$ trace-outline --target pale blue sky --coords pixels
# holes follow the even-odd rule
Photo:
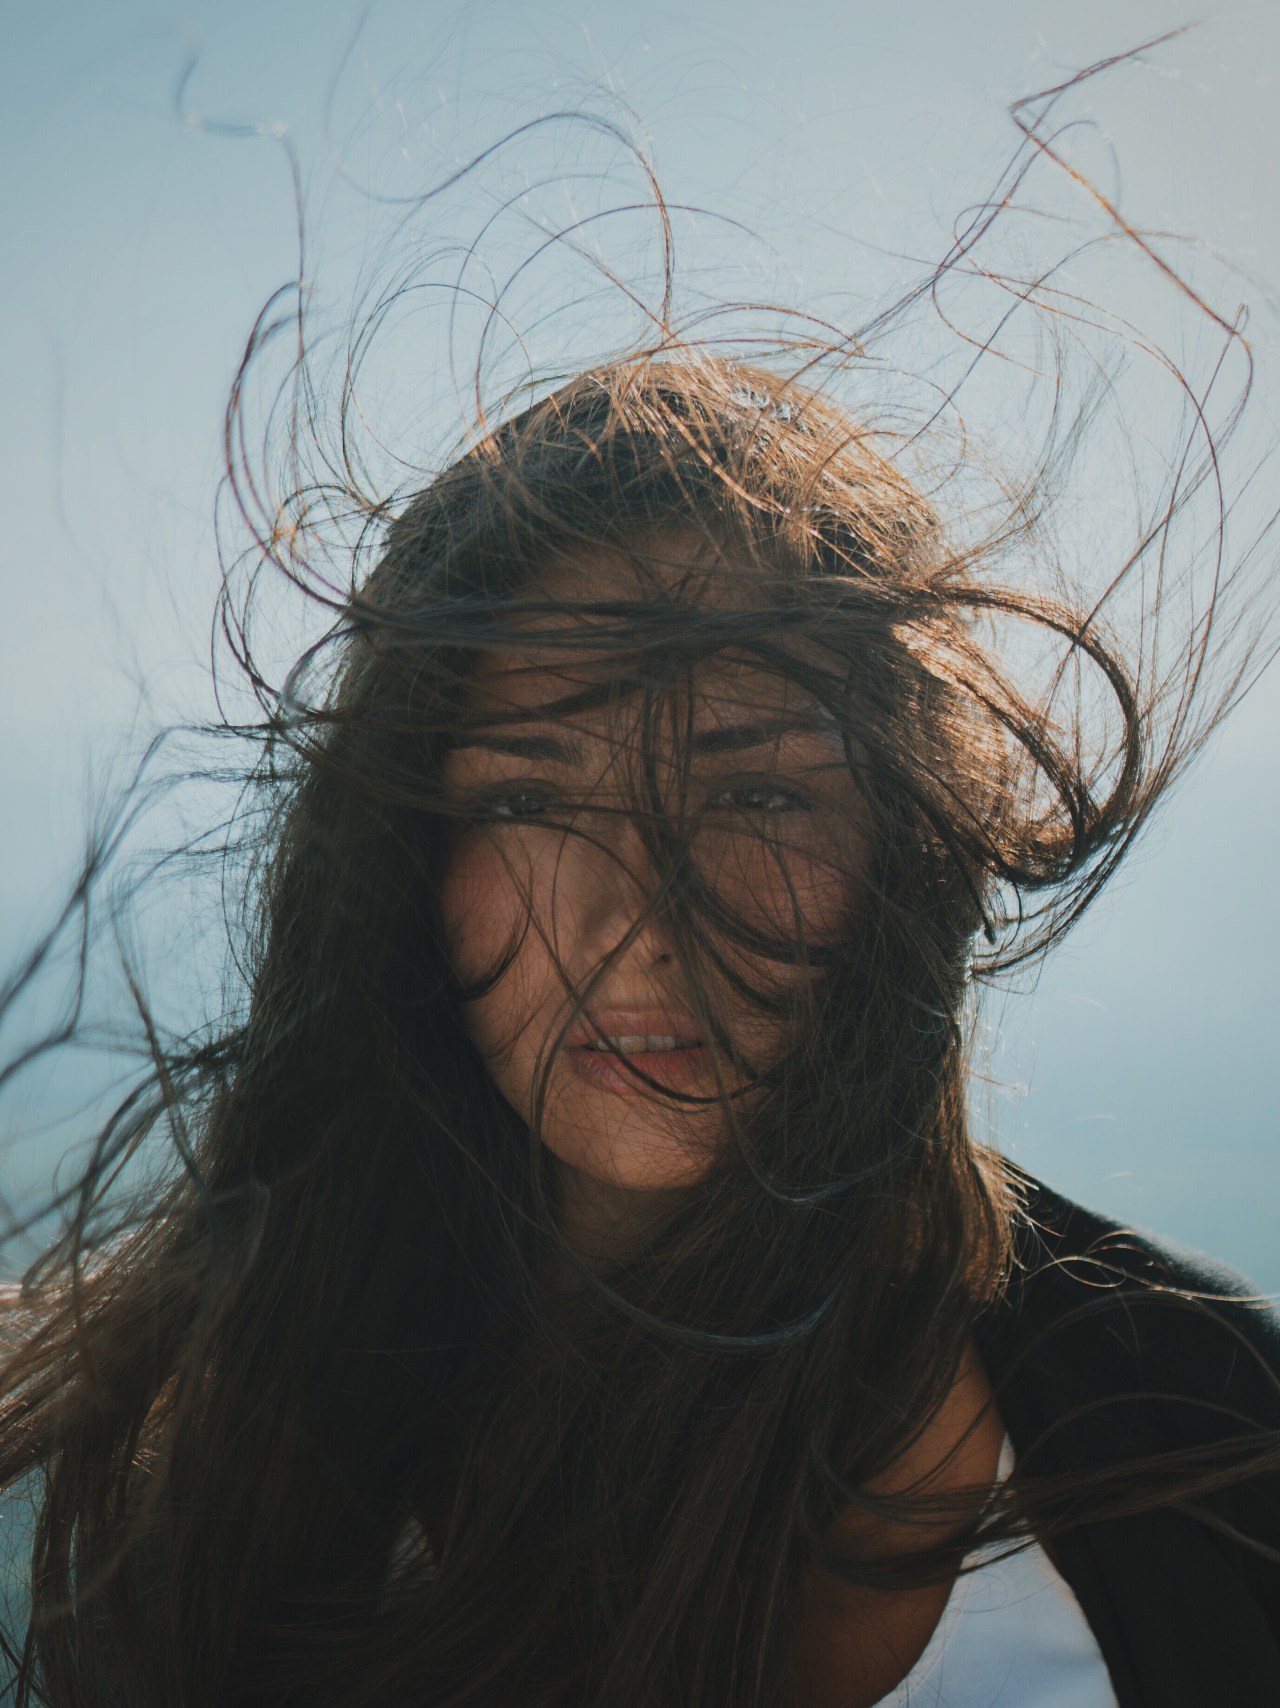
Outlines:
[[[612,88],[645,126],[668,195],[742,219],[758,243],[694,235],[691,252],[712,290],[760,271],[804,306],[859,303],[887,290],[903,253],[937,254],[956,211],[987,190],[1014,148],[1008,101],[1188,19],[1166,0],[984,0],[888,5],[731,0],[635,5],[621,0],[374,4],[362,12],[327,0],[219,0],[201,4],[11,0],[0,16],[0,156],[5,162],[0,251],[0,340],[7,406],[0,416],[0,550],[5,598],[0,714],[8,808],[0,858],[0,946],[22,941],[71,869],[93,777],[118,753],[128,730],[207,708],[202,669],[215,576],[210,522],[225,394],[254,313],[295,266],[290,185],[282,152],[268,138],[214,134],[218,126],[288,131],[302,164],[320,244],[320,283],[334,292],[366,255],[375,226],[359,197],[334,187],[324,117],[349,175],[388,191],[538,113]],[[1280,690],[1272,678],[1247,703],[1165,814],[1114,893],[1025,999],[1000,1009],[998,1072],[1029,1090],[992,1098],[996,1127],[1010,1151],[1060,1185],[1122,1215],[1215,1250],[1280,1290],[1280,1098],[1274,1068]],[[1148,223],[1194,232],[1273,285],[1280,277],[1274,126],[1280,6],[1216,6],[1193,36],[1167,46],[1115,93],[1090,100],[1097,160],[1115,150],[1127,203]],[[205,129],[175,116],[174,92],[193,53],[186,108]]]

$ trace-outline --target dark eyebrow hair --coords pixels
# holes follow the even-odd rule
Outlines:
[[[571,765],[583,765],[585,756],[581,742],[571,737],[542,734],[521,734],[517,732],[494,729],[471,731],[452,744],[453,751],[476,748],[525,759]]]
[[[695,732],[692,738],[692,751],[699,755],[713,755],[768,745],[787,735],[802,733],[832,733],[836,728],[835,722],[817,708],[805,712],[781,715],[774,718],[749,722],[711,726]]]
[[[694,732],[690,746],[695,756],[710,756],[768,745],[787,735],[798,733],[829,733],[837,727],[827,715],[817,710],[748,722],[710,726]],[[455,750],[476,748],[524,759],[579,767],[586,761],[582,742],[573,736],[545,733],[527,733],[495,727],[470,731],[453,744]]]

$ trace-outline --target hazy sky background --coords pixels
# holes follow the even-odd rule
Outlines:
[[[0,708],[6,804],[0,850],[0,945],[7,963],[58,897],[74,864],[94,784],[142,732],[207,710],[207,638],[217,576],[211,524],[225,396],[254,314],[296,268],[293,192],[277,133],[293,138],[319,245],[318,279],[337,297],[381,229],[362,197],[334,185],[331,146],[350,178],[400,191],[540,112],[614,93],[642,123],[668,195],[740,219],[760,240],[692,239],[710,291],[758,262],[806,305],[871,299],[893,285],[905,255],[937,256],[957,212],[989,189],[1015,148],[1009,101],[1190,19],[1164,0],[976,0],[874,5],[736,0],[372,4],[365,13],[331,0],[210,0],[209,4],[11,0],[0,15],[0,157],[5,161],[0,249],[2,658]],[[1273,675],[1249,699],[1166,811],[1115,889],[1027,995],[992,1012],[995,1130],[1011,1153],[1061,1187],[1123,1217],[1213,1250],[1280,1291],[1280,1099],[1274,1068],[1280,686]],[[1146,225],[1195,233],[1259,278],[1254,300],[1273,313],[1280,272],[1274,68],[1280,64],[1280,7],[1265,1],[1202,11],[1201,27],[1087,96],[1097,160],[1118,160],[1123,202]],[[48,1145],[29,1142],[9,1159],[12,1188],[23,1192],[48,1169]],[[1262,367],[1273,429],[1277,368]],[[174,98],[193,58],[182,118]]]

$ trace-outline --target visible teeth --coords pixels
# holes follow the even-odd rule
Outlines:
[[[684,1039],[671,1035],[621,1035],[598,1038],[586,1047],[596,1050],[627,1054],[656,1053],[694,1047],[697,1040]]]

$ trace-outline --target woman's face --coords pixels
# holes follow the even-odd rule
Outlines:
[[[690,1185],[705,1173],[731,1119],[730,1108],[795,1043],[795,1009],[816,975],[796,948],[828,946],[846,931],[865,844],[857,827],[859,805],[839,731],[798,686],[742,657],[721,653],[700,664],[649,714],[648,741],[641,740],[642,696],[632,693],[567,715],[542,709],[607,685],[618,663],[579,644],[558,644],[569,618],[540,626],[537,651],[487,659],[475,683],[468,722],[446,760],[445,786],[463,827],[443,884],[444,921],[454,965],[464,985],[480,989],[466,1004],[467,1027],[499,1090],[571,1172],[608,1189],[650,1190]],[[700,966],[700,1006],[660,902],[637,803],[656,789],[664,824],[675,829],[703,886],[752,944],[718,938],[722,967]],[[629,566],[604,556],[558,572],[549,588],[563,599],[636,599],[641,594]],[[736,986],[740,981],[774,999],[764,1009]]]

